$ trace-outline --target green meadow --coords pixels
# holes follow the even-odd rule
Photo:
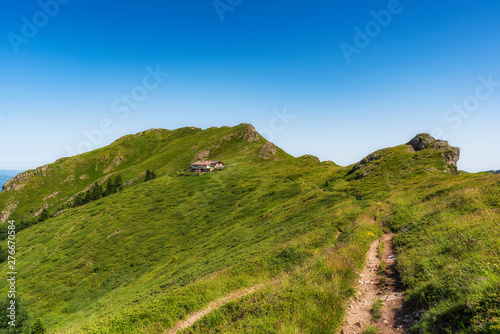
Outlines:
[[[266,142],[250,126],[244,124],[231,128],[157,130],[124,137],[107,147],[71,158],[63,158],[16,184],[18,188],[0,192],[0,208],[15,206],[8,214],[20,227],[16,235],[17,292],[22,301],[27,333],[38,318],[49,333],[163,333],[190,314],[229,294],[257,286],[256,291],[225,304],[206,315],[182,333],[335,333],[340,326],[371,242],[380,237],[385,229],[393,230],[398,268],[407,290],[407,304],[420,315],[412,320],[414,333],[498,333],[500,329],[500,284],[498,256],[500,252],[500,176],[487,174],[447,173],[442,151],[433,148],[413,153],[406,145],[380,150],[377,159],[350,173],[353,166],[341,167],[332,162],[321,162],[313,156],[292,157],[280,149],[263,156],[262,148]],[[69,205],[78,193],[118,175],[124,180],[123,190],[77,207]],[[205,155],[226,162],[225,169],[196,176],[186,172],[190,163]],[[45,206],[51,218],[38,222],[36,216]],[[158,177],[144,183],[146,170],[153,170]],[[15,333],[12,329],[0,323],[0,333]],[[0,291],[8,291],[7,280],[0,280]],[[6,274],[8,264],[4,260],[0,268]]]

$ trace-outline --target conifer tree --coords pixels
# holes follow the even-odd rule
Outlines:
[[[114,184],[116,189],[116,191],[121,191],[123,186],[123,181],[121,175],[118,175],[115,180]]]
[[[92,187],[90,191],[91,193],[91,197],[93,201],[97,200],[103,197],[103,193],[102,188],[97,182],[95,182]]]
[[[92,201],[93,200],[92,195],[92,194],[91,190],[88,190],[85,194],[84,198],[83,203],[86,204]]]
[[[81,193],[77,195],[73,203],[73,207],[77,207],[82,205],[84,204],[84,200],[85,194],[83,193]]]
[[[112,178],[109,178],[106,184],[106,186],[105,190],[103,194],[103,196],[107,196],[112,194],[116,192],[116,189],[114,181],[113,182]]]
[[[47,209],[45,207],[40,214],[38,220],[40,222],[42,222],[48,219],[49,217],[50,219],[50,215]]]

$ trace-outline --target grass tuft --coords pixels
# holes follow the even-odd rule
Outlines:
[[[381,333],[381,330],[377,327],[373,325],[370,325],[361,333],[366,334],[377,334]]]
[[[370,311],[371,317],[372,315],[372,320],[375,322],[379,320],[381,318],[382,314],[383,301],[380,299],[378,299],[373,302],[372,307]]]

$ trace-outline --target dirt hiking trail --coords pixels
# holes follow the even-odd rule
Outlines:
[[[340,331],[341,334],[361,334],[370,325],[376,326],[381,334],[395,334],[410,333],[409,325],[415,314],[411,316],[408,309],[404,307],[404,288],[396,268],[396,258],[393,252],[392,234],[386,233],[381,239],[372,243],[368,252],[363,271],[360,275],[359,283],[356,294],[353,298],[348,308],[344,324]],[[189,314],[185,320],[179,322],[173,327],[163,333],[174,334],[189,327],[212,311],[219,308],[229,302],[257,291],[267,285],[260,284],[255,286],[234,292],[209,303],[205,308]],[[374,319],[371,312],[375,300],[380,300],[381,306],[378,319]],[[382,254],[378,254],[379,243],[384,243]],[[385,263],[385,269],[381,269],[381,263]]]
[[[270,282],[261,284],[231,293],[212,302],[204,308],[198,311],[189,314],[186,320],[180,321],[173,327],[164,332],[166,334],[175,334],[179,331],[187,328],[191,326],[196,322],[212,311],[221,307],[227,303],[231,301],[242,297],[257,291],[269,284],[275,284],[279,282],[281,278],[277,278]],[[340,236],[341,232],[339,231],[336,236],[337,239]]]
[[[235,299],[245,296],[254,292],[264,287],[266,284],[261,284],[234,292],[216,300],[210,303],[204,308],[198,311],[192,313],[188,315],[187,319],[179,322],[176,325],[165,332],[167,334],[174,334],[181,330],[185,329],[193,325],[194,323],[202,318],[213,310],[217,309],[229,302]]]
[[[376,326],[382,334],[405,333],[409,333],[409,326],[411,319],[407,309],[403,306],[404,293],[404,289],[397,271],[395,262],[396,258],[393,252],[392,238],[393,234],[387,233],[379,240],[372,243],[369,251],[367,257],[363,271],[360,275],[359,283],[356,294],[348,307],[346,316],[343,327],[340,331],[341,334],[360,334],[369,326]],[[378,319],[374,319],[371,312],[373,305],[376,300],[380,300],[381,307]],[[382,241],[384,250],[382,254],[378,254],[379,245]],[[385,263],[385,270],[380,269],[381,263]]]

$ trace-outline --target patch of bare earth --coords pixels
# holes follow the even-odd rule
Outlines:
[[[369,326],[376,326],[382,334],[403,333],[409,333],[409,327],[411,319],[408,308],[404,306],[404,287],[397,271],[395,262],[396,258],[393,251],[392,234],[386,233],[381,240],[375,241],[371,245],[363,271],[360,275],[359,283],[356,294],[348,308],[344,324],[340,331],[341,334],[348,334],[361,333]],[[383,304],[380,318],[374,322],[371,311],[375,300],[381,300]],[[378,247],[380,242],[384,242],[384,250],[383,254],[378,254]],[[382,262],[386,263],[385,270],[379,272],[379,269]]]

